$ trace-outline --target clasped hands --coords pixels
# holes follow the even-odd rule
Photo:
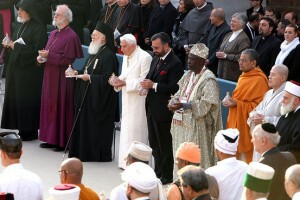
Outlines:
[[[225,107],[236,107],[237,105],[237,101],[232,98],[233,97],[228,96],[228,97],[226,101],[222,101],[222,105]]]
[[[126,82],[120,79],[116,76],[111,76],[108,81],[108,83],[114,87],[122,87],[126,85]]]
[[[183,104],[179,102],[175,102],[177,103],[169,103],[168,106],[169,110],[173,112],[175,112],[175,111],[180,109],[183,108]]]
[[[9,48],[14,49],[14,43],[10,38],[9,41],[5,41],[5,39],[2,40],[2,44],[5,48]]]

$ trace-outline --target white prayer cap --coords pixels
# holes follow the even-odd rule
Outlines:
[[[61,185],[57,185],[49,189],[49,192],[53,200],[79,200],[80,190],[81,189],[77,186],[72,184],[59,184]]]
[[[120,37],[120,41],[124,41],[123,40],[127,41],[127,42],[132,44],[132,43],[136,44],[136,38],[131,34],[126,34]]]
[[[226,154],[235,155],[237,150],[238,143],[239,137],[239,132],[237,129],[233,129],[229,128],[231,129],[221,130],[219,131],[215,137],[214,144],[215,148],[220,151]]]
[[[144,163],[140,162],[134,162],[128,166],[122,174],[122,179],[135,189],[143,193],[150,193],[153,189],[157,187],[158,183],[158,181],[155,173],[152,168],[148,165]]]
[[[244,179],[244,186],[250,189],[251,190],[261,193],[268,193],[270,190],[270,186],[271,188],[272,181],[275,171],[273,168],[267,165],[257,162],[251,162],[248,167],[247,172]]]
[[[196,44],[191,48],[190,53],[199,57],[204,58],[202,59],[207,59],[209,51],[209,50],[206,46],[206,45],[202,43],[197,43],[199,44]]]
[[[300,97],[300,83],[293,81],[287,81],[286,85],[285,86],[285,91],[286,91],[298,97]]]
[[[143,143],[135,141],[131,144],[131,145],[128,151],[128,155],[130,155],[135,158],[141,161],[149,162],[152,155],[152,148],[151,148]]]

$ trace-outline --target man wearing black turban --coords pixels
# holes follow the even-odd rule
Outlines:
[[[98,22],[95,29],[92,34],[92,41],[89,47],[89,56],[82,70],[78,71],[77,82],[75,96],[75,112],[78,117],[73,134],[69,152],[69,157],[76,157],[83,161],[98,161],[105,162],[112,161],[112,154],[111,149],[113,134],[115,114],[117,110],[117,95],[107,81],[111,75],[118,72],[118,63],[116,55],[114,52],[114,41],[112,28],[102,22]]]
[[[2,115],[1,128],[10,129],[18,129],[20,137],[24,140],[30,140],[37,139],[38,135],[41,94],[42,81],[43,77],[43,68],[37,66],[36,58],[38,55],[38,50],[43,48],[47,41],[47,36],[46,27],[40,24],[37,12],[35,8],[36,0],[22,0],[18,5],[18,14],[17,21],[19,22],[16,26],[13,32],[12,38],[9,43],[4,45],[6,48],[5,63],[8,63],[6,74],[6,90]]]

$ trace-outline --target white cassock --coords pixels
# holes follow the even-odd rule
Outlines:
[[[137,49],[129,56],[123,56],[122,72],[118,79],[124,80],[127,84],[121,88],[115,88],[116,91],[122,90],[122,101],[121,130],[120,135],[119,156],[119,160],[118,167],[125,169],[126,163],[124,159],[127,155],[129,147],[133,141],[138,141],[148,145],[148,133],[146,116],[145,105],[145,96],[140,96],[138,92],[140,86],[140,82],[144,80],[149,71],[152,58],[149,53],[141,49],[137,45]]]

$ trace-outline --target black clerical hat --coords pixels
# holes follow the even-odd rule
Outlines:
[[[0,134],[0,149],[3,151],[10,153],[17,153],[21,151],[22,147],[22,143],[21,139],[18,134],[17,134],[14,132],[3,132],[1,133]]]
[[[100,21],[98,21],[96,25],[95,30],[99,31],[100,32],[105,35],[106,39],[106,45],[114,51],[114,39],[113,32],[112,28],[108,25]]]
[[[21,8],[27,12],[30,16],[33,19],[37,22],[42,24],[41,17],[39,17],[37,7],[37,2],[34,0],[22,0],[17,4],[16,8],[18,9]]]

